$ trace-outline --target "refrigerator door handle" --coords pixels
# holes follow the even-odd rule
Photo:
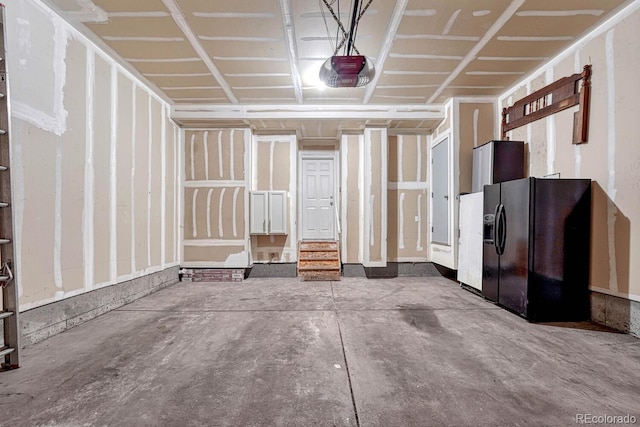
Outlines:
[[[493,242],[496,254],[500,255],[499,241],[500,239],[500,224],[499,220],[501,212],[503,206],[502,204],[498,204],[495,211],[494,218],[493,232],[494,232],[493,238]]]
[[[500,249],[499,255],[504,254],[505,246],[506,245],[507,227],[506,213],[503,205],[501,204],[499,223],[500,224],[499,243],[499,251]]]

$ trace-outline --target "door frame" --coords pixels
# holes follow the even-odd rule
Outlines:
[[[334,205],[339,215],[340,211],[339,182],[340,174],[338,160],[337,146],[333,145],[330,150],[309,149],[305,149],[304,146],[299,147],[298,153],[297,178],[298,187],[297,196],[297,233],[299,240],[303,240],[303,216],[302,212],[303,198],[303,176],[302,162],[306,159],[328,159],[333,161],[334,199]],[[338,225],[334,214],[334,233],[333,240],[338,240]]]

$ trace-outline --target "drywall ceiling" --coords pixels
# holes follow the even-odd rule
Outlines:
[[[339,28],[321,0],[45,0],[63,17],[90,37],[104,44],[174,104],[174,118],[183,125],[249,125],[259,130],[295,129],[304,137],[325,137],[344,129],[361,128],[372,123],[400,129],[429,130],[442,119],[442,103],[452,97],[494,97],[541,65],[631,0],[373,0],[360,21],[355,47],[376,65],[376,77],[367,87],[343,89],[319,88],[317,76],[321,64],[334,53],[332,44]],[[334,9],[347,29],[352,1],[326,0]]]

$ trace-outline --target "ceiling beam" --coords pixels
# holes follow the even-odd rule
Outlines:
[[[476,57],[481,50],[509,20],[525,2],[525,0],[513,0],[507,8],[472,49],[468,52],[457,66],[433,94],[427,102],[427,104],[434,102],[440,95],[460,74]]]
[[[289,57],[289,61],[291,70],[291,76],[294,88],[295,97],[297,102],[300,103],[304,102],[301,77],[298,62],[298,54],[296,37],[295,32],[295,28],[293,20],[291,4],[291,0],[280,0],[280,4],[282,12],[283,18],[285,37],[287,45]]]
[[[189,41],[191,45],[207,67],[211,73],[216,79],[231,103],[237,104],[238,100],[232,91],[231,88],[213,62],[201,44],[197,36],[189,26],[183,13],[174,0],[162,0],[162,2],[170,12],[173,19]]]
[[[372,119],[395,120],[399,119],[414,120],[439,120],[445,118],[444,105],[309,105],[224,105],[180,104],[171,106],[171,119],[178,120],[232,119],[239,120],[289,120],[312,119],[318,120],[335,119],[347,120],[354,119]]]
[[[391,21],[388,27],[380,52],[379,52],[375,66],[376,70],[374,78],[367,86],[364,98],[363,103],[367,104],[370,100],[376,87],[382,73],[383,68],[392,46],[400,24],[407,6],[409,0],[398,0],[394,9]]]

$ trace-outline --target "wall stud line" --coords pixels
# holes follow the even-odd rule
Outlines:
[[[147,237],[147,267],[151,267],[151,224],[152,208],[151,204],[152,184],[152,174],[153,168],[152,161],[153,139],[153,123],[152,100],[151,96],[147,96],[148,120],[148,137],[147,175],[148,173],[147,182]]]
[[[245,232],[244,236],[245,242],[245,250],[247,254],[247,266],[252,265],[251,252],[251,240],[249,234],[249,214],[250,210],[249,203],[249,196],[252,180],[254,176],[254,172],[252,169],[252,158],[253,154],[252,139],[252,135],[250,130],[244,130],[244,151],[243,155],[244,161],[244,167],[243,176],[245,181],[244,198],[244,222]]]
[[[398,135],[397,138],[397,182],[404,182],[403,169],[403,151],[404,135]]]
[[[272,191],[274,190],[273,186],[274,170],[274,157],[275,143],[276,143],[275,139],[270,141],[269,170],[269,190]]]
[[[130,208],[131,216],[130,214],[131,242],[131,273],[136,272],[136,255],[135,251],[136,247],[135,236],[136,238],[135,229],[135,183],[136,157],[135,153],[136,143],[136,129],[137,125],[136,120],[136,98],[137,86],[134,81],[132,84],[132,129],[131,136],[132,140],[131,149],[131,177],[130,188],[131,192],[130,199],[131,204]]]
[[[84,198],[83,221],[83,249],[84,257],[83,261],[84,267],[84,290],[90,290],[94,283],[94,270],[95,266],[94,251],[94,239],[95,235],[94,224],[95,189],[94,178],[94,125],[95,105],[94,101],[95,89],[95,54],[92,49],[87,48],[86,65],[86,102],[85,106],[87,114],[86,119],[85,161],[84,180]]]
[[[375,244],[375,219],[373,214],[375,206],[375,196],[371,191],[370,196],[370,204],[369,209],[371,213],[369,216],[369,247],[373,247]],[[369,263],[371,263],[370,248],[369,251]]]
[[[185,190],[182,183],[186,182],[186,166],[185,161],[187,154],[185,150],[186,146],[186,134],[178,126],[174,126],[175,138],[175,156],[174,160],[175,166],[175,176],[176,174],[175,184],[176,198],[178,202],[175,207],[175,211],[178,219],[175,232],[176,262],[180,263],[184,260],[183,248],[181,243],[184,239],[186,234],[185,229]]]
[[[161,106],[161,172],[160,176],[161,182],[160,206],[161,212],[160,211],[161,219],[161,233],[160,237],[161,243],[161,251],[160,262],[163,269],[166,263],[166,203],[167,181],[166,175],[167,163],[167,155],[166,151],[167,141],[167,106]]]
[[[199,190],[200,189],[195,189],[192,196],[192,234],[193,238],[197,238],[198,237],[197,228],[197,217],[196,212],[197,198]]]
[[[388,204],[386,186],[388,182],[388,138],[387,129],[385,128],[380,130],[381,167],[380,184],[381,208],[380,241],[381,248],[380,263],[381,266],[386,266],[388,254],[387,247],[387,239],[388,225],[387,220]]]
[[[114,284],[117,283],[117,221],[117,143],[118,121],[117,109],[118,99],[118,74],[117,67],[112,62],[111,69],[111,79],[110,86],[111,94],[110,117],[110,179],[110,224],[109,228],[110,232],[110,282]]]
[[[208,189],[207,200],[206,216],[207,228],[207,234],[208,238],[212,238],[211,225],[211,200],[213,192],[213,188]],[[195,207],[194,209],[194,216],[195,214]]]
[[[370,263],[370,249],[372,233],[371,218],[372,211],[371,194],[371,133],[370,129],[365,129],[364,138],[364,149],[363,168],[364,180],[363,195],[364,199],[363,214],[362,218],[366,229],[364,236],[364,242],[363,265],[368,267]]]
[[[405,249],[404,240],[404,208],[405,196],[406,196],[405,192],[401,192],[400,196],[399,205],[399,213],[398,218],[399,216],[398,233],[398,249]]]
[[[608,195],[607,208],[608,241],[609,253],[609,268],[610,272],[609,287],[614,292],[618,293],[618,286],[615,233],[617,210],[615,203],[616,197],[616,173],[615,166],[616,154],[615,150],[616,146],[616,96],[615,73],[614,29],[610,29],[606,34],[605,44],[607,83],[607,119],[608,123],[607,146],[608,170],[607,195]]]
[[[422,239],[421,241],[422,233],[422,194],[418,194],[418,202],[417,207],[418,223],[416,250],[421,253],[424,249],[422,245]]]
[[[179,227],[183,226],[178,217],[178,211],[183,209],[180,199],[179,180],[180,167],[178,161],[178,150],[180,134],[178,128],[172,124],[173,130],[173,137],[172,141],[173,149],[173,166],[172,170],[173,180],[173,201],[174,199],[173,214],[172,240],[173,248],[173,262],[178,262],[178,248],[181,246],[177,239],[179,231]]]
[[[451,212],[450,216],[451,220],[451,224],[449,228],[449,235],[452,251],[451,250],[452,258],[451,262],[453,269],[457,269],[458,246],[457,242],[457,238],[459,223],[459,205],[458,201],[459,197],[460,179],[459,173],[453,173],[456,169],[455,165],[460,165],[460,128],[459,124],[460,120],[460,100],[453,100],[453,114],[452,119],[453,129],[450,141],[449,170],[453,175],[450,186],[450,202],[449,204]],[[457,120],[458,124],[455,123]]]
[[[341,242],[341,262],[348,262],[348,226],[347,221],[348,205],[347,190],[349,169],[348,171],[348,135],[341,135],[341,147],[340,151],[341,161],[341,191],[340,197],[341,227],[342,231]]]
[[[298,221],[297,216],[297,196],[298,192],[297,183],[298,178],[297,171],[298,145],[296,135],[291,135],[289,138],[289,175],[290,179],[289,186],[289,219],[290,217],[289,226],[290,237],[289,242],[289,249],[293,255],[293,257],[289,257],[288,261],[297,261],[297,225]],[[282,256],[284,260],[286,260],[284,252]]]
[[[232,224],[233,236],[236,237],[238,236],[237,229],[237,202],[240,189],[240,187],[236,187],[234,190],[233,199],[233,209]]]
[[[62,218],[61,214],[62,210],[62,136],[56,136],[56,153],[55,176],[55,201],[54,244],[53,253],[54,281],[57,288],[62,289],[63,285],[62,273],[61,256],[62,228]]]
[[[473,131],[474,143],[473,147],[477,147],[478,145],[478,133],[479,115],[480,111],[479,109],[475,109],[473,113]]]
[[[417,173],[416,182],[421,182],[422,180],[422,137],[421,135],[417,135],[416,139],[417,151]]]
[[[218,131],[217,140],[218,158],[219,174],[220,178],[223,178],[224,174],[223,165],[223,160],[222,156],[223,152],[222,145],[222,137],[223,131]]]
[[[259,138],[255,136],[252,136],[251,141],[250,148],[251,156],[250,156],[252,160],[250,164],[251,169],[251,185],[250,190],[258,190],[257,167],[257,154],[258,148]]]
[[[54,19],[54,63],[56,68],[54,71],[55,75],[54,90],[54,115],[57,119],[56,124],[57,135],[61,136],[66,132],[67,126],[67,118],[66,111],[64,107],[64,88],[66,81],[66,56],[68,43],[70,35],[68,30],[69,26],[65,27],[66,22],[61,19]]]
[[[230,132],[230,141],[229,145],[230,151],[230,178],[232,181],[235,180],[235,152],[234,154],[235,148],[235,129],[231,129]]]
[[[227,189],[228,188],[222,188],[219,198],[218,215],[218,229],[220,238],[224,238],[223,218],[223,214],[224,196]]]
[[[194,132],[191,133],[190,146],[190,172],[191,180],[195,180],[195,138],[196,136]]]
[[[432,154],[431,147],[433,146],[434,140],[432,134],[426,135],[426,149],[425,153],[426,157],[427,170],[426,179],[429,187],[426,190],[426,208],[425,215],[426,219],[425,224],[426,233],[425,234],[426,255],[427,261],[433,261],[433,247],[430,243],[432,240],[431,231],[431,227],[433,223],[432,218],[431,219],[433,209],[431,200],[433,167],[431,165]]]
[[[365,254],[364,250],[366,237],[365,235],[364,226],[366,221],[365,198],[365,173],[364,169],[365,163],[365,152],[364,148],[365,142],[365,137],[363,133],[358,136],[358,151],[359,149],[358,157],[358,177],[359,211],[359,216],[362,220],[359,223],[359,252],[358,259],[360,263],[364,264],[365,260]]]
[[[203,138],[204,160],[205,164],[204,170],[205,174],[205,180],[209,181],[209,143],[208,138],[209,132],[205,130]]]

